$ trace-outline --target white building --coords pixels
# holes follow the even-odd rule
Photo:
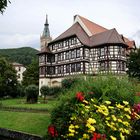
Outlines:
[[[50,36],[48,20],[46,17],[46,22],[44,25],[44,30],[42,35],[40,39],[41,41],[41,50],[39,54],[39,71],[40,69],[39,78],[39,89],[42,85],[55,86],[61,85],[62,79],[70,76],[79,74],[88,75],[86,74],[96,75],[99,73],[103,74],[107,74],[110,72],[114,74],[118,74],[120,75],[126,73],[126,64],[127,56],[130,51],[135,49],[135,42],[130,40],[122,35],[119,34],[115,28],[111,29],[107,29],[83,17],[76,15],[74,17],[74,21],[73,25],[55,39],[53,41]]]
[[[17,78],[18,82],[20,82],[21,83],[23,79],[23,73],[26,69],[22,64],[16,63],[12,63],[13,66],[17,72]]]

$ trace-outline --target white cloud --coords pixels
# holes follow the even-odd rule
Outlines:
[[[26,46],[35,45],[36,42],[36,46],[32,46],[32,47],[36,47],[39,46],[39,35],[37,34],[12,34],[14,35],[10,34],[12,35],[0,35],[0,48],[13,48]]]
[[[87,18],[94,22],[103,26],[110,29],[115,27],[121,35],[122,34],[128,37],[133,38],[133,34],[139,30],[140,30],[140,17],[139,15],[140,11],[139,4],[140,6],[140,1],[136,0],[97,0],[72,0],[68,1],[64,0],[29,0],[26,3],[25,0],[14,0],[7,8],[4,15],[0,15],[0,48],[15,47],[25,46],[24,45],[28,46],[33,44],[39,46],[39,42],[40,40],[39,36],[42,32],[46,14],[47,13],[49,17],[50,31],[53,38],[57,36],[71,26],[73,22],[73,15],[78,14]]]

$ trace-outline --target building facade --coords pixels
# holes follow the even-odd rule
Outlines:
[[[127,56],[130,51],[135,49],[135,42],[128,39],[119,34],[116,29],[107,29],[83,17],[76,15],[74,18],[74,22],[72,26],[54,40],[50,36],[48,20],[47,18],[44,26],[44,30],[42,35],[40,39],[41,39],[41,50],[39,54],[39,72],[40,70],[39,79],[39,88],[43,85],[53,86],[57,86],[61,85],[62,79],[68,76],[83,74],[84,75],[89,74],[93,75],[97,75],[98,73],[103,74],[113,73],[114,74],[126,74],[126,62]]]
[[[17,79],[19,83],[21,83],[23,79],[23,73],[26,69],[22,64],[16,63],[12,63],[12,64],[15,69],[17,73]]]

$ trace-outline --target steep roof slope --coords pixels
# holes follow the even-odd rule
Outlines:
[[[105,44],[109,43],[114,44],[119,43],[117,44],[122,44],[126,45],[122,38],[121,37],[118,33],[115,28],[114,29],[108,30],[104,32],[98,33],[100,34],[93,35],[90,39],[90,44],[91,42],[90,46],[96,46]]]
[[[70,36],[75,35],[79,38],[82,43],[89,46],[95,46],[100,44],[111,43],[122,43],[129,46],[127,47],[129,48],[133,48],[131,47],[135,46],[135,42],[134,41],[130,41],[128,38],[124,37],[124,41],[121,36],[116,30],[117,29],[112,29],[110,30],[103,27],[81,16],[77,15],[75,16],[74,17],[74,24],[67,30],[51,42],[54,42]]]

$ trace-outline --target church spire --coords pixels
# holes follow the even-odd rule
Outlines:
[[[52,39],[50,35],[49,26],[48,19],[48,15],[46,15],[46,21],[45,21],[43,33],[40,38],[41,47],[41,51],[43,51],[48,45],[48,43],[52,41]]]
[[[46,37],[50,37],[50,34],[48,21],[48,15],[46,15],[46,21],[44,25],[44,28],[42,36]]]

